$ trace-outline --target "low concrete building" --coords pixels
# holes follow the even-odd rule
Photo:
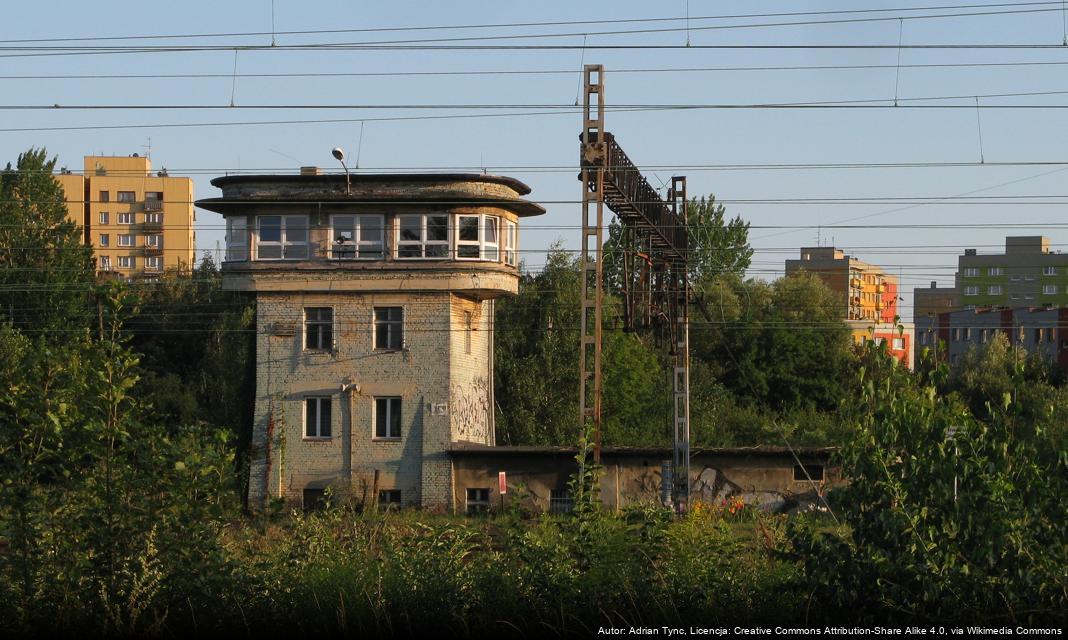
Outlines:
[[[692,501],[720,505],[725,501],[739,499],[746,504],[774,512],[786,512],[818,507],[819,497],[825,490],[843,483],[839,468],[831,464],[832,448],[788,448],[761,446],[691,450]],[[569,511],[573,503],[567,482],[578,469],[575,447],[485,446],[458,444],[449,450],[454,486],[454,511],[469,513],[510,504],[517,500],[526,508],[558,512]],[[672,456],[671,449],[664,447],[604,447],[600,456],[604,469],[600,485],[601,502],[608,508],[622,508],[630,505],[660,503],[664,491],[663,474]],[[499,488],[499,475],[505,473],[506,495],[502,502]]]

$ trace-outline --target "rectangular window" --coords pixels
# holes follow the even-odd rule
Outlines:
[[[485,513],[489,510],[490,488],[468,488],[466,491],[466,514],[473,515]]]
[[[150,234],[145,236],[145,246],[149,247],[162,248],[162,235],[158,234]]]
[[[134,213],[118,213],[118,224],[134,224],[135,222]]]
[[[244,261],[248,259],[248,243],[247,220],[244,216],[227,218],[226,241],[226,261]]]
[[[504,255],[506,264],[514,266],[518,265],[518,251],[517,247],[518,233],[518,227],[516,223],[505,220],[504,239]]]
[[[969,342],[972,338],[972,328],[968,327],[967,327],[963,329],[964,336],[964,340]]]
[[[105,225],[109,224],[109,212],[99,212],[99,224]]]
[[[1002,295],[1002,289],[1001,285],[992,285],[988,287],[988,295]]]
[[[397,397],[375,398],[375,439],[399,439],[401,435],[401,398]]]
[[[256,252],[256,260],[269,260],[286,259],[291,260],[308,258],[308,216],[259,216]]]
[[[1003,269],[1000,267],[989,267],[988,272],[988,276],[999,276],[1003,275]]]
[[[150,212],[145,214],[145,224],[162,224],[162,213],[157,211],[158,212]]]
[[[927,344],[928,336],[926,332],[920,333],[919,339],[920,345],[923,346]],[[897,344],[898,339],[895,339],[895,349]]]
[[[1051,327],[1047,332],[1047,342],[1051,343],[1055,343],[1056,339],[1056,329]]]
[[[1053,276],[1057,275],[1057,268],[1054,266],[1045,266],[1043,270],[1043,276]]]
[[[974,267],[966,267],[963,271],[965,277],[974,277],[978,276],[978,268]]]
[[[305,438],[331,438],[331,397],[310,397],[305,399]]]
[[[961,339],[961,331],[958,327],[953,330],[952,338],[954,342],[959,342]]]
[[[108,203],[110,200],[110,195],[109,191],[99,191],[99,202],[104,203]]]
[[[425,214],[421,215],[397,215],[397,257],[408,259],[424,258],[429,259],[443,259],[448,257],[449,251],[449,227],[447,214]]]
[[[964,286],[964,296],[974,296],[978,295],[978,286]]]
[[[333,350],[333,307],[304,307],[305,350]]]
[[[572,512],[574,508],[574,501],[569,489],[554,489],[550,491],[550,513],[563,514]]]
[[[892,342],[892,346],[893,350],[904,350],[904,338],[893,338]]]
[[[120,269],[134,269],[136,266],[136,259],[132,256],[118,256],[118,265]]]
[[[158,256],[152,257],[146,257],[146,265],[145,267],[146,271],[152,271],[157,272],[162,270],[162,258]]]
[[[374,312],[374,339],[375,349],[382,350],[400,350],[403,346],[403,307],[375,307]]]
[[[794,481],[807,481],[810,479],[813,481],[823,481],[824,477],[824,465],[809,464],[804,466],[800,465],[794,465]]]
[[[145,211],[161,211],[163,204],[163,192],[145,192]]]
[[[109,234],[100,234],[99,239],[99,245],[102,247],[109,247],[110,238]]]
[[[118,246],[129,247],[136,246],[135,235],[131,234],[119,234],[118,237]]]
[[[456,255],[457,259],[464,259],[498,261],[499,257],[499,228],[500,220],[497,216],[459,215],[457,219],[457,232]]]
[[[980,342],[985,344],[988,340],[988,336],[989,334],[987,329],[982,329],[980,333]]]
[[[136,193],[133,191],[117,191],[117,202],[131,203],[136,201]]]
[[[1044,295],[1054,295],[1058,293],[1058,287],[1055,285],[1043,285],[1043,291],[1042,291]]]
[[[387,489],[385,490],[380,490],[378,494],[378,505],[381,510],[400,510],[402,502],[401,490],[397,489]]]
[[[1037,343],[1041,343],[1044,338],[1044,332],[1043,328],[1036,328],[1034,331],[1034,341]]]
[[[384,217],[380,215],[333,215],[331,219],[331,257],[337,259],[382,259],[384,254],[383,240],[384,236]]]
[[[111,264],[111,260],[110,256],[101,256],[98,260],[98,269],[102,271],[110,271],[112,267]]]

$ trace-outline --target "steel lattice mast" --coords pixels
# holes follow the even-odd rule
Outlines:
[[[630,257],[625,259],[627,320],[633,328],[663,327],[670,337],[669,344],[673,355],[674,441],[672,497],[678,509],[687,509],[689,498],[689,366],[688,315],[689,299],[686,177],[673,177],[666,202],[645,179],[610,133],[604,130],[604,65],[586,65],[584,69],[584,101],[580,156],[582,189],[582,304],[579,366],[580,380],[580,423],[593,428],[595,461],[600,462],[603,382],[601,361],[604,264],[604,211],[605,205],[616,215],[641,258],[632,274],[629,270]],[[629,286],[636,279],[638,286]]]

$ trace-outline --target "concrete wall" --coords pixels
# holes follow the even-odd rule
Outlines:
[[[694,501],[718,504],[729,498],[741,498],[748,504],[774,511],[782,511],[815,501],[817,492],[842,483],[840,471],[829,465],[830,450],[803,451],[798,454],[812,475],[818,466],[824,469],[823,481],[794,480],[796,460],[788,452],[773,450],[737,450],[696,454],[691,464],[691,478]],[[524,506],[541,510],[549,510],[551,492],[566,490],[568,479],[578,470],[573,451],[515,447],[500,447],[496,450],[454,451],[452,455],[455,489],[454,510],[460,514],[467,510],[467,489],[489,489],[491,507],[499,507],[498,472],[505,471],[507,478],[508,494],[504,502],[520,500]],[[659,502],[661,481],[661,462],[671,458],[671,451],[657,450],[614,452],[606,449],[602,454],[603,474],[600,487],[602,501],[607,507],[622,508],[631,505]]]

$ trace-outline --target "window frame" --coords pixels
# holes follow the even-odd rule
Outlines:
[[[988,271],[987,276],[1000,276],[1004,275],[1004,271],[1003,267],[988,267]]]
[[[162,248],[163,245],[162,240],[162,234],[156,233],[145,234],[145,247]]]
[[[117,224],[124,225],[132,225],[136,223],[136,218],[134,212],[121,212],[117,214]]]
[[[335,260],[384,260],[386,253],[386,229],[385,216],[381,214],[331,214],[330,219],[330,237],[329,258]],[[353,220],[351,228],[352,238],[349,243],[340,243],[336,241],[339,230],[337,219],[348,218]],[[379,231],[379,240],[364,240],[364,229],[377,227]],[[348,254],[347,245],[352,244],[351,254]],[[337,250],[342,248],[346,249],[345,254]],[[372,220],[372,224],[367,224],[366,220]]]
[[[467,516],[480,515],[490,512],[490,487],[468,487],[465,491],[465,512]]]
[[[118,269],[129,269],[131,270],[136,269],[136,256],[118,256]],[[123,265],[124,260],[129,263],[127,265]]]
[[[977,285],[969,285],[964,287],[963,296],[979,296],[979,290]]]
[[[1043,276],[1057,276],[1057,266],[1043,266]]]
[[[117,239],[117,247],[136,247],[136,234],[118,234]],[[126,240],[124,243],[124,239]]]
[[[987,295],[1003,295],[1003,289],[1001,285],[989,285],[987,288]]]
[[[304,396],[302,406],[303,440],[329,440],[333,438],[332,420],[333,416],[332,396]],[[309,417],[309,409],[315,405],[315,433],[310,432]],[[324,433],[323,406],[327,407]]]
[[[111,256],[98,256],[97,270],[104,271],[112,271],[111,262]]]
[[[401,396],[374,396],[373,413],[373,420],[374,426],[373,441],[400,441],[402,437],[403,404]],[[380,420],[383,406],[385,408],[384,419]],[[395,426],[396,432],[392,431]]]
[[[309,216],[305,214],[273,214],[256,216],[255,261],[286,261],[305,260],[309,258],[310,235]],[[263,222],[270,219],[278,219],[279,240],[262,241]],[[265,257],[261,256],[263,247],[278,247],[279,257]],[[304,233],[302,241],[294,241],[290,239],[290,231],[302,229]],[[291,255],[296,248],[303,248],[302,255]],[[297,221],[294,225],[293,221]]]
[[[503,251],[504,263],[511,266],[518,266],[518,224],[510,220],[504,219],[504,236]]]
[[[979,273],[978,267],[965,267],[963,270],[963,277],[978,277]]]
[[[397,214],[394,218],[393,232],[394,240],[393,257],[398,260],[445,260],[449,259],[454,234],[451,227],[451,215],[446,212],[428,212],[423,213]],[[408,240],[402,239],[402,220],[411,218],[419,218],[419,240]],[[439,217],[444,218],[445,226],[445,240],[429,240],[429,219]],[[443,255],[426,255],[429,247],[440,247],[444,248]],[[401,255],[404,248],[419,247],[419,255]]]
[[[98,242],[100,247],[110,247],[110,233],[100,233]]]
[[[307,306],[303,308],[303,350],[307,352],[331,352],[336,349],[335,310],[333,306],[312,307]],[[324,310],[329,312],[329,319],[316,318],[315,320],[309,320],[309,312],[313,311],[320,315]],[[310,330],[314,325],[318,330],[316,343],[320,346],[308,346],[312,334]],[[327,342],[327,346],[323,346],[324,341]]]
[[[1043,289],[1042,294],[1045,295],[1058,295],[1058,289],[1057,285],[1043,285]]]
[[[401,510],[403,503],[403,494],[401,489],[393,488],[387,489],[379,489],[377,497],[377,505],[380,510]],[[385,497],[388,499],[383,499]]]
[[[455,259],[459,261],[478,261],[501,262],[501,216],[482,214],[455,214],[456,231],[455,236]],[[477,219],[477,240],[462,240],[462,220],[472,218]],[[467,248],[477,247],[476,255],[461,255],[461,247]],[[487,239],[488,231],[491,227],[489,220],[493,220],[494,238],[492,242]]]
[[[236,216],[226,218],[226,236],[225,238],[226,246],[225,261],[247,261],[250,255],[249,248],[249,244],[248,221],[246,216]],[[240,242],[235,242],[235,238],[240,238]],[[238,259],[237,255],[243,256]]]
[[[145,271],[160,272],[163,270],[162,256],[147,256],[145,260]]]
[[[137,200],[136,191],[117,191],[116,201],[122,203],[135,203]]]
[[[405,314],[403,306],[377,306],[372,308],[372,321],[373,325],[372,338],[373,350],[382,352],[399,351],[405,349]],[[385,346],[379,346],[380,331],[386,330]],[[399,318],[393,319],[388,314],[396,310],[399,314]],[[379,312],[384,312],[388,315],[385,319],[379,319]],[[392,340],[394,327],[397,333],[396,340]]]
[[[110,225],[109,218],[109,212],[105,211],[100,211],[98,219],[99,220],[98,224],[105,225]]]
[[[103,203],[110,203],[110,191],[106,190],[100,190],[98,194],[98,202]]]

